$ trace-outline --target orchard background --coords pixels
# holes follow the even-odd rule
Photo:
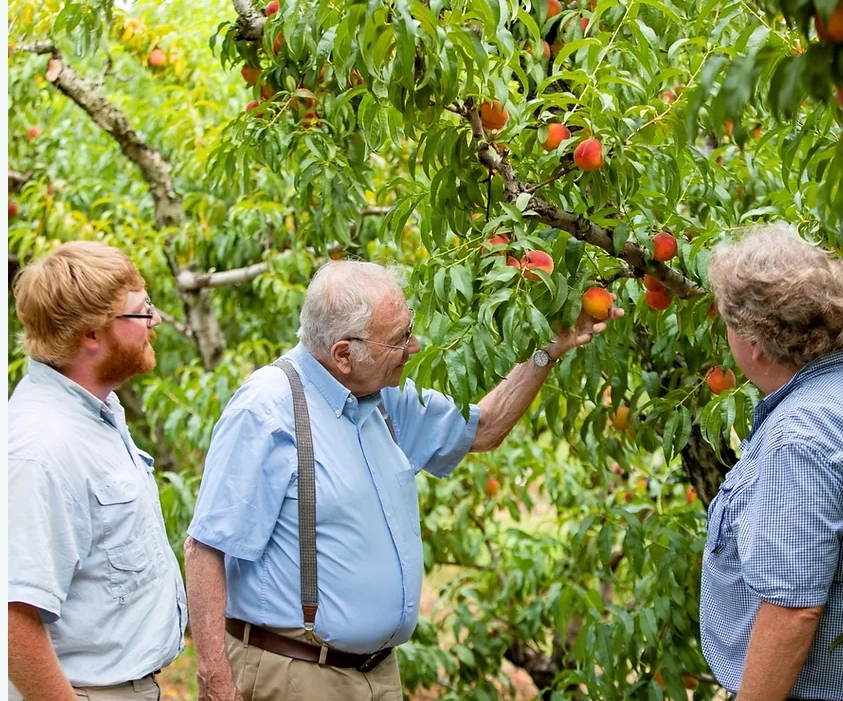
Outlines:
[[[157,370],[119,390],[137,441],[156,456],[162,501],[173,546],[180,555],[212,429],[228,399],[250,373],[293,346],[304,289],[316,268],[328,258],[349,256],[404,265],[422,349],[407,365],[419,385],[439,388],[465,408],[551,336],[551,326],[575,319],[585,290],[598,285],[616,294],[627,315],[593,343],[560,361],[532,409],[498,452],[469,457],[448,480],[418,477],[429,603],[412,642],[398,651],[407,694],[481,700],[512,697],[514,673],[529,675],[543,699],[685,699],[690,685],[699,700],[718,694],[699,649],[698,598],[705,511],[748,428],[757,393],[735,369],[705,279],[711,247],[749,224],[784,220],[833,251],[843,250],[843,7],[834,0],[729,1],[602,0],[561,5],[555,0],[286,0],[266,8],[261,0],[113,3],[108,0],[9,2],[9,274],[64,239],[96,238],[122,248],[138,264],[165,322],[159,329]],[[10,299],[9,381],[12,388],[26,371]],[[664,230],[679,244],[676,257],[666,258],[652,239]],[[722,365],[726,388],[716,395],[704,378]],[[667,290],[645,295],[643,275]],[[519,267],[523,257],[541,262],[539,272]]]

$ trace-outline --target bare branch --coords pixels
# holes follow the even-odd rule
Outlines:
[[[183,335],[192,341],[196,342],[196,338],[194,332],[184,324],[165,312],[156,307],[156,310],[164,322],[171,326]]]
[[[221,287],[249,282],[269,270],[269,265],[266,261],[241,268],[218,272],[197,272],[185,270],[180,271],[176,277],[179,288],[183,290],[196,290],[204,288]]]
[[[240,39],[249,40],[260,40],[263,35],[265,26],[267,19],[254,6],[252,0],[232,0],[235,10],[239,16],[237,21],[238,33]]]
[[[526,207],[536,213],[538,220],[552,227],[565,231],[578,239],[596,246],[628,263],[642,273],[648,273],[681,297],[701,296],[705,291],[675,269],[655,260],[640,246],[631,242],[626,242],[620,253],[615,253],[612,232],[592,223],[585,218],[555,206],[533,195]],[[501,155],[487,139],[478,111],[471,103],[467,103],[466,115],[470,125],[479,161],[484,167],[499,174],[503,181],[506,202],[515,202],[521,193],[532,193],[531,186],[521,182],[507,159]]]
[[[28,52],[38,54],[58,54],[58,49],[51,41],[38,41],[31,43],[18,45],[15,50],[16,51]]]
[[[9,193],[20,193],[26,183],[32,177],[32,171],[25,173],[21,173],[10,169],[8,172],[8,189]]]

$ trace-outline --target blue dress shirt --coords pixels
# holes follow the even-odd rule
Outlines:
[[[843,632],[843,352],[836,352],[801,369],[791,381],[762,400],[755,409],[752,431],[742,446],[742,457],[726,478],[709,509],[707,544],[704,552],[701,597],[701,628],[703,652],[715,676],[728,690],[737,691],[742,681],[745,659],[755,617],[761,602],[792,608],[825,606],[817,634],[791,695],[797,698],[843,701],[843,645],[831,650],[832,641]]]
[[[472,405],[467,423],[452,400],[435,391],[425,391],[420,403],[415,385],[408,379],[403,390],[388,387],[378,394],[357,399],[299,344],[286,357],[297,369],[307,399],[315,453],[318,592],[317,635],[334,648],[355,653],[368,653],[408,641],[417,621],[423,574],[423,559],[415,474],[423,469],[438,476],[448,475],[468,452],[477,430],[479,408]],[[300,586],[296,448],[291,390],[285,373],[270,365],[255,372],[231,399],[215,428],[189,534],[198,541],[225,553],[227,588],[227,616],[274,628],[302,628]],[[377,405],[381,399],[393,422],[399,445],[395,444]]]
[[[137,679],[170,663],[183,647],[187,608],[180,570],[165,531],[150,455],[136,448],[126,426],[123,409],[113,393],[104,402],[48,366],[30,359],[28,376],[20,382],[9,402],[9,530],[8,601],[24,603],[39,609],[64,673],[74,686],[109,686]]]

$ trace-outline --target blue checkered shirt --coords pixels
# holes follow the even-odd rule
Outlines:
[[[717,680],[733,693],[740,688],[746,654],[756,614],[762,601],[779,606],[795,608],[825,606],[812,647],[790,695],[797,698],[843,701],[843,644],[831,649],[832,643],[843,631],[843,352],[837,352],[803,367],[787,384],[762,400],[754,411],[752,431],[741,447],[742,457],[728,475],[709,508],[707,541],[703,561],[700,620],[703,652]]]

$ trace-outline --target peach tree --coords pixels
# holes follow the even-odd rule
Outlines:
[[[842,6],[833,0],[771,2],[487,0],[287,1],[270,6],[249,0],[113,4],[105,0],[10,4],[9,272],[62,239],[97,237],[126,249],[141,268],[165,320],[158,343],[159,370],[120,390],[138,435],[156,456],[173,547],[180,548],[214,421],[247,374],[294,345],[297,315],[308,278],[323,260],[349,255],[404,264],[423,349],[407,365],[419,385],[439,388],[466,408],[580,312],[586,290],[604,287],[627,313],[592,344],[562,359],[526,418],[498,452],[469,458],[448,480],[419,479],[426,567],[439,592],[400,658],[406,690],[436,686],[444,698],[496,699],[507,693],[509,664],[526,670],[542,698],[679,699],[700,682],[696,698],[712,698],[716,688],[700,654],[697,607],[705,511],[748,429],[757,392],[736,372],[705,281],[710,248],[755,222],[784,221],[833,250],[843,249],[842,37],[835,33]],[[9,375],[13,385],[26,365],[11,341]]]

